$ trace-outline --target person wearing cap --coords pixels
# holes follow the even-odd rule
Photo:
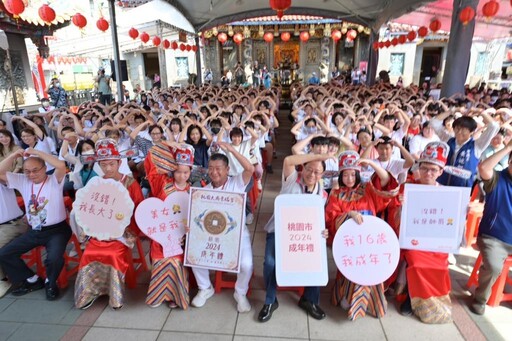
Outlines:
[[[61,86],[59,79],[55,77],[56,78],[52,78],[51,83],[47,91],[48,95],[51,100],[51,105],[56,108],[67,107],[68,107],[67,97],[67,93],[65,89]]]
[[[120,309],[124,302],[124,287],[125,277],[129,267],[128,261],[137,236],[140,232],[132,217],[131,223],[126,228],[122,238],[101,241],[95,238],[90,238],[82,255],[76,280],[74,298],[76,307],[82,309],[88,309],[100,295],[109,295],[109,305],[114,309]],[[118,151],[116,141],[107,138],[96,141],[96,159],[103,173],[103,178],[118,181],[128,190],[130,198],[134,203],[134,210],[144,198],[139,184],[130,176],[120,173],[119,169],[122,157]]]
[[[230,192],[243,193],[252,177],[254,171],[254,167],[248,159],[235,150],[231,144],[223,142],[217,142],[218,146],[226,153],[231,153],[243,168],[244,171],[233,177],[228,176],[230,169],[229,161],[225,154],[216,153],[211,155],[208,165],[208,175],[212,181],[205,187],[212,189]],[[240,261],[241,264],[235,285],[235,289],[234,298],[237,303],[237,310],[241,313],[249,312],[252,306],[246,296],[253,271],[253,265],[251,241],[250,234],[244,222],[242,228],[241,252]],[[196,279],[199,291],[190,304],[195,307],[202,307],[206,302],[215,292],[210,280],[208,269],[204,269],[193,267],[192,270]]]
[[[382,136],[373,143],[378,153],[378,158],[373,159],[373,162],[378,163],[380,167],[390,172],[399,183],[405,182],[408,169],[414,164],[414,160],[407,150],[400,144],[388,136]],[[405,159],[392,159],[393,151],[395,147],[399,149],[404,158]],[[367,149],[360,157],[364,159],[367,159],[370,153],[371,149]],[[370,171],[370,176],[374,173]]]
[[[406,300],[400,305],[400,314],[408,316],[414,314],[424,323],[434,324],[451,322],[451,301],[449,296],[451,289],[450,276],[448,266],[448,254],[439,252],[408,250],[402,249],[401,254],[403,262],[398,271],[396,282],[396,294],[401,294],[406,287]],[[421,154],[417,161],[418,165],[419,179],[407,181],[411,183],[432,186],[441,186],[437,181],[441,175],[446,164],[449,152],[449,148],[446,143],[438,141],[429,143]],[[399,196],[392,201],[388,207],[388,221],[398,235],[399,233],[402,201],[405,186],[401,185]]]
[[[473,117],[469,116],[463,116],[456,119],[453,123],[454,136],[447,134],[443,128],[443,120],[451,114],[449,111],[439,115],[432,119],[432,124],[441,141],[446,142],[450,148],[447,165],[452,166],[470,171],[473,175],[468,179],[461,178],[445,172],[439,179],[439,183],[447,186],[472,187],[476,176],[478,163],[483,151],[487,148],[493,138],[499,130],[499,124],[489,115],[496,110],[492,108],[477,113],[481,116],[486,127],[477,139],[472,139],[477,127],[477,123]]]
[[[7,184],[8,188],[18,190],[22,195],[25,205],[27,222],[31,228],[26,232],[5,245],[0,250],[0,265],[10,281],[14,285],[13,296],[21,296],[33,291],[46,288],[46,298],[53,301],[59,297],[59,291],[56,281],[64,265],[64,254],[68,241],[71,236],[71,230],[66,221],[66,211],[64,205],[63,193],[64,179],[66,172],[65,163],[54,156],[29,147],[26,151],[20,150],[10,155],[0,163],[0,182]],[[37,276],[22,260],[21,255],[39,246],[45,246],[46,251],[45,265],[47,277],[45,281]],[[8,171],[17,157],[28,156],[23,163],[23,174],[16,174]],[[52,165],[55,169],[54,174],[48,175],[46,163]]]
[[[322,181],[322,176],[326,168],[325,162],[333,157],[325,153],[323,154],[311,154],[287,156],[284,160],[283,167],[282,184],[280,194],[310,194],[320,196],[325,202],[327,195],[323,188]],[[270,320],[274,311],[279,307],[276,295],[277,287],[275,267],[275,225],[274,214],[272,216],[264,228],[267,233],[265,251],[264,267],[263,271],[265,284],[266,293],[265,302],[259,313],[258,318],[259,322],[266,322]],[[319,305],[319,301],[320,287],[305,287],[303,296],[299,300],[299,306],[314,318],[319,320],[324,319],[326,315]],[[303,165],[302,172],[297,172],[296,166]],[[328,231],[324,230],[321,235],[328,237]]]
[[[501,273],[505,259],[512,253],[512,145],[512,139],[506,146],[481,163],[478,168],[480,176],[483,181],[486,198],[483,215],[479,228],[477,243],[482,259],[482,265],[479,270],[478,283],[470,308],[473,313],[480,315],[485,314],[485,305],[491,294],[492,287]],[[494,167],[508,154],[508,167],[498,172]]]
[[[339,227],[347,220],[351,218],[358,224],[362,224],[364,220],[364,215],[371,215],[375,216],[377,212],[383,211],[398,191],[398,184],[392,175],[378,164],[370,160],[360,159],[359,154],[353,151],[347,151],[340,154],[339,165],[340,173],[338,179],[339,189],[333,189],[329,197],[325,210],[326,225],[329,230],[329,235],[333,238]],[[385,315],[387,307],[383,284],[368,286],[362,286],[352,282],[346,278],[340,273],[336,280],[333,288],[332,303],[336,306],[340,305],[348,311],[348,319],[353,320],[362,317],[367,313],[379,318]],[[362,165],[369,165],[376,171],[369,183],[362,183],[360,174]]]
[[[183,267],[183,254],[178,255],[171,257],[164,257],[163,249],[161,245],[155,241],[151,241],[150,252],[150,258],[152,261],[151,277],[146,298],[146,304],[153,308],[160,306],[163,302],[168,302],[169,308],[175,308],[179,307],[185,310],[189,307],[189,271]],[[153,192],[153,196],[165,201],[168,196],[176,192],[182,192],[189,193],[190,189],[190,185],[189,181],[193,164],[193,156],[194,152],[192,147],[172,142],[164,142],[165,145],[171,148],[174,155],[173,159],[176,164],[176,169],[170,174],[159,174],[151,177],[150,184]],[[145,161],[146,166],[152,161]]]
[[[317,75],[316,72],[312,72],[311,76],[308,81],[308,84],[311,85],[318,85],[320,84],[320,80]]]

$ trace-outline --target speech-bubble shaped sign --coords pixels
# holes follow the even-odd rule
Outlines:
[[[185,233],[185,228],[189,211],[189,194],[185,192],[172,192],[164,201],[158,198],[148,198],[141,202],[138,206],[135,213],[135,219],[140,230],[151,239],[160,244],[163,249],[164,257],[170,257],[183,254],[183,249],[181,245],[181,239]]]
[[[104,179],[100,177],[93,177],[87,184],[87,186],[77,191],[73,207],[77,224],[82,227],[86,235],[94,237],[100,240],[108,240],[120,238],[124,233],[126,227],[130,224],[130,220],[133,214],[134,204],[130,196],[128,191],[121,182],[110,179]]]

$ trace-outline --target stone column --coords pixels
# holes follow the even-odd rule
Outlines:
[[[375,84],[375,79],[377,74],[377,70],[379,58],[379,50],[373,50],[373,42],[378,41],[379,37],[379,33],[372,30],[369,39],[369,55],[368,59],[367,80],[367,85],[371,85]]]
[[[459,0],[454,1],[451,26],[446,60],[442,84],[441,97],[449,97],[456,93],[464,93],[464,87],[470,60],[470,54],[475,25],[475,18],[467,24],[463,25],[459,18],[460,11],[470,5],[475,11],[480,0]]]

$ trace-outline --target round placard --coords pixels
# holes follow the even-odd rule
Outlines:
[[[392,275],[398,265],[400,250],[398,240],[395,233],[391,227],[383,220],[373,216],[363,216],[363,224],[359,225],[352,219],[348,220],[340,226],[335,236],[332,248],[334,260],[340,272],[348,279],[356,284],[368,286],[382,283]]]
[[[87,186],[77,191],[75,200],[73,204],[73,211],[78,225],[82,227],[86,235],[94,237],[100,240],[107,240],[119,238],[123,235],[125,229],[130,223],[134,208],[134,204],[127,189],[118,181],[110,179],[104,179],[100,177],[94,177],[88,182]]]

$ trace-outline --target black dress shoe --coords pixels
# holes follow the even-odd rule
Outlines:
[[[301,308],[307,312],[310,316],[318,320],[323,320],[326,316],[325,312],[319,307],[319,305],[313,303],[307,300],[303,297],[301,297],[298,304],[300,308]]]
[[[407,297],[405,301],[401,304],[400,309],[400,314],[404,316],[411,316],[413,313],[410,296],[408,294]]]
[[[266,322],[270,320],[274,311],[279,307],[277,300],[272,304],[265,304],[260,311],[258,316],[258,320],[261,322]]]
[[[43,280],[39,277],[36,282],[32,283],[29,283],[29,282],[25,280],[22,284],[12,291],[12,295],[15,296],[22,296],[34,291],[42,289],[45,285]]]
[[[59,295],[59,290],[57,286],[56,285],[52,286],[50,286],[47,282],[46,284],[46,296],[47,300],[52,301],[57,299]]]

